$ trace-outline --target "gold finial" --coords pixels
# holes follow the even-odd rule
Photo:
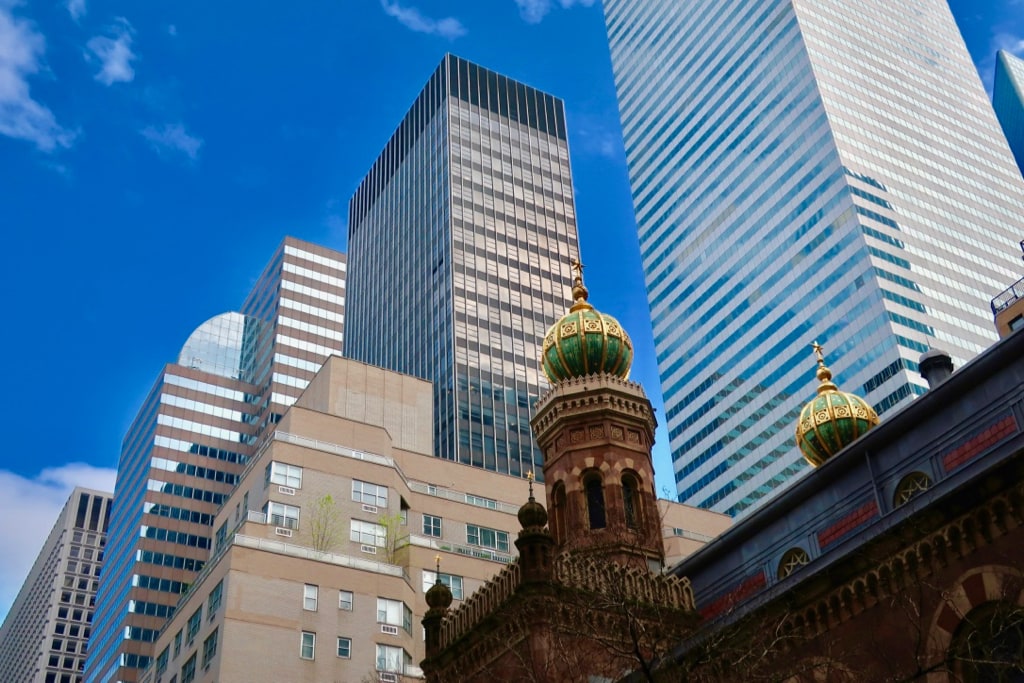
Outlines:
[[[440,565],[441,557],[438,553],[435,557],[436,581],[440,581]]]
[[[824,347],[815,340],[811,346],[814,351],[818,365],[816,375],[820,383],[817,393],[821,394],[827,391],[837,391],[838,387],[832,382],[832,374],[829,368],[825,364]]]
[[[533,484],[535,477],[534,470],[531,469],[527,474],[527,477],[529,485],[529,499],[532,500],[534,499],[533,488]]]
[[[574,303],[569,311],[576,311],[582,309],[590,309],[593,307],[587,301],[589,293],[583,282],[583,273],[584,265],[578,258],[571,261],[571,267],[574,273],[572,292]]]

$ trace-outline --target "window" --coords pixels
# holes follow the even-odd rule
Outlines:
[[[225,544],[227,540],[227,530],[228,524],[226,520],[216,532],[215,541],[215,552],[219,552]]]
[[[190,683],[195,679],[196,661],[197,657],[194,653],[185,663],[182,667],[181,674],[181,683]]]
[[[350,538],[353,542],[380,547],[384,547],[386,535],[385,529],[382,525],[358,520],[351,520],[351,533]]]
[[[158,656],[156,660],[156,673],[158,676],[166,670],[169,658],[169,647],[165,647],[161,653]]]
[[[212,620],[215,613],[222,601],[223,587],[223,578],[211,591],[209,595],[207,613],[208,611],[208,619]]]
[[[376,666],[377,670],[382,671],[400,673],[404,673],[406,664],[410,659],[409,655],[400,647],[376,644]]]
[[[630,473],[623,475],[621,480],[622,486],[625,517],[627,527],[631,529],[635,529],[639,527],[639,517],[640,507],[639,490],[637,478]]]
[[[469,504],[494,510],[497,510],[497,501],[492,499],[467,493],[465,496],[465,502]]]
[[[190,643],[194,638],[200,629],[202,617],[202,608],[201,606],[192,614],[187,623],[187,639]]]
[[[176,658],[179,656],[181,648],[182,640],[182,630],[179,630],[175,635],[173,641],[173,657]]]
[[[387,487],[361,481],[353,480],[352,485],[352,500],[358,502],[379,507],[387,507],[387,503],[388,491]]]
[[[278,462],[271,462],[266,469],[266,482],[293,488],[301,488],[303,471],[301,467]]]
[[[318,586],[305,583],[303,593],[303,609],[309,611],[317,611],[318,595]]]
[[[337,657],[349,659],[351,656],[351,639],[346,637],[337,637]]]
[[[894,507],[898,507],[906,503],[910,500],[931,487],[932,483],[930,477],[926,474],[922,472],[912,472],[904,477],[898,484],[894,497]]]
[[[268,522],[272,525],[292,529],[298,529],[299,513],[299,508],[297,507],[274,502],[270,501],[264,509],[264,511],[267,515]]]
[[[423,535],[439,538],[442,537],[442,518],[433,515],[423,514]]]
[[[216,654],[218,638],[218,629],[216,629],[204,640],[203,651],[202,665],[205,670],[209,666],[211,661]]]
[[[441,583],[449,588],[454,599],[459,600],[463,600],[463,577],[444,573],[436,574],[436,572],[423,570],[423,590],[425,592],[436,583],[438,576]]]
[[[789,550],[785,553],[780,561],[777,574],[780,580],[785,578],[810,562],[809,554],[802,548],[796,547]]]
[[[495,530],[474,525],[467,525],[467,544],[493,549],[503,552],[508,552],[509,548],[509,538],[507,532]]]
[[[301,633],[300,648],[300,658],[311,660],[315,658],[315,647],[316,633],[304,631]]]
[[[583,482],[587,504],[590,529],[601,529],[606,527],[605,506],[604,496],[602,483],[600,475],[596,472],[592,472],[584,476]]]
[[[353,594],[351,591],[341,590],[339,592],[339,600],[338,607],[343,610],[352,611],[353,609]]]
[[[377,606],[377,622],[401,627],[411,634],[412,622],[412,614],[410,609],[401,601],[378,597]]]
[[[551,515],[551,531],[555,539],[559,540],[563,539],[565,534],[566,496],[565,486],[563,482],[557,482],[554,487],[552,496]]]

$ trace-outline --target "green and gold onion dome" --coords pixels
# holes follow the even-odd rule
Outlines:
[[[818,363],[816,375],[820,382],[816,397],[802,409],[796,431],[797,443],[804,457],[812,466],[817,467],[878,424],[879,418],[871,406],[858,396],[841,391],[832,381],[832,373],[825,364],[822,348],[816,341],[813,345]]]
[[[572,294],[574,301],[567,314],[550,327],[544,339],[541,357],[542,369],[553,385],[565,380],[597,373],[609,373],[624,379],[628,377],[633,357],[633,347],[627,333],[613,317],[599,313],[588,301],[588,291],[583,283],[582,271],[583,265],[576,260],[573,264],[575,272]]]

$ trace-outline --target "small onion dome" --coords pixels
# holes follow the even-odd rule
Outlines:
[[[434,609],[440,608],[445,609],[451,605],[453,598],[451,591],[446,585],[440,582],[439,573],[438,578],[433,585],[427,591],[425,597],[429,608]]]
[[[872,407],[856,395],[840,391],[832,381],[832,373],[825,365],[822,347],[815,342],[814,347],[818,362],[816,375],[820,382],[816,397],[803,408],[796,430],[797,443],[805,459],[813,466],[817,467],[878,424],[879,419]]]
[[[536,501],[532,494],[527,501],[518,511],[518,518],[521,525],[524,529],[533,527],[542,528],[547,524],[548,516],[544,506]]]
[[[587,301],[589,292],[583,284],[582,265],[577,261],[572,265],[577,270],[572,291],[574,302],[568,313],[550,327],[544,339],[541,357],[541,363],[545,374],[553,384],[568,379],[598,373],[608,373],[624,378],[628,376],[633,356],[631,340],[619,323],[611,316],[599,313]]]

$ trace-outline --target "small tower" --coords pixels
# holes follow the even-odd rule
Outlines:
[[[425,636],[425,653],[428,660],[440,652],[440,634],[442,622],[453,600],[453,596],[449,588],[441,582],[440,565],[440,555],[436,555],[435,560],[436,565],[435,584],[427,590],[425,598],[428,606],[428,610],[422,620]]]
[[[826,365],[822,346],[815,342],[811,345],[816,355],[818,366],[816,375],[820,382],[816,397],[803,408],[796,429],[796,441],[804,457],[812,466],[817,467],[878,424],[879,419],[874,409],[858,396],[840,391],[832,381],[832,373]]]
[[[518,511],[518,517],[521,527],[515,544],[519,552],[519,562],[522,574],[523,584],[550,582],[554,571],[555,542],[547,529],[548,516],[544,506],[536,501],[533,494],[534,475],[532,471],[528,474],[529,484],[529,499]]]
[[[664,558],[651,455],[656,423],[650,402],[639,385],[627,380],[632,360],[632,343],[616,319],[598,312],[589,302],[582,275],[583,265],[576,260],[574,268],[573,303],[567,314],[550,328],[544,340],[541,361],[552,388],[537,403],[531,425],[544,457],[544,473],[547,491],[549,526],[557,550],[598,555],[625,565],[643,564],[659,570]]]

